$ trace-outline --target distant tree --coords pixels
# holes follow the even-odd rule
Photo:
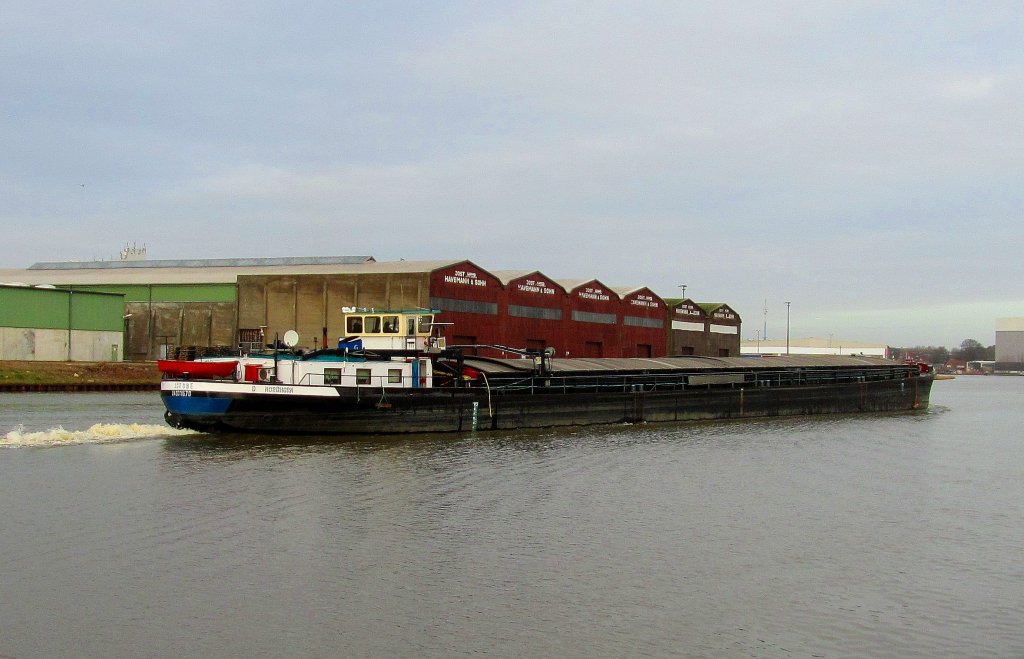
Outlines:
[[[925,362],[931,364],[944,364],[948,362],[950,357],[950,353],[948,349],[942,346],[916,346],[908,348],[895,348],[890,352],[898,359],[906,359]]]
[[[994,346],[987,348],[975,339],[964,339],[961,343],[958,349],[954,351],[954,356],[964,361],[990,361],[994,360]]]

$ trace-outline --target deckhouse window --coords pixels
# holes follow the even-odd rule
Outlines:
[[[402,369],[388,369],[388,383],[402,383]]]
[[[356,385],[369,385],[371,382],[371,369],[358,368],[360,369],[356,369]]]
[[[340,384],[341,378],[341,369],[333,368],[325,368],[323,376],[325,385],[335,385]]]

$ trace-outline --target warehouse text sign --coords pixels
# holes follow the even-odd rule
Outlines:
[[[474,286],[487,286],[487,279],[480,278],[476,272],[464,270],[455,270],[453,274],[445,275],[443,280],[448,283],[460,284]]]
[[[676,315],[691,316],[700,316],[702,315],[701,311],[696,308],[688,306],[680,306],[675,309]]]
[[[661,305],[651,296],[642,294],[638,294],[629,302],[633,305],[636,306],[652,308],[657,308]]]
[[[714,318],[718,319],[735,320],[736,318],[735,313],[730,310],[722,309],[715,311],[713,315]]]
[[[587,287],[579,291],[578,295],[582,298],[601,301],[609,301],[611,297],[600,288],[592,287]]]
[[[532,293],[536,293],[548,295],[554,295],[556,292],[554,288],[550,287],[548,283],[543,280],[526,279],[517,285],[517,289],[524,292]]]

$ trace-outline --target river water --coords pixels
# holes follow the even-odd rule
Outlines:
[[[919,413],[443,436],[340,438],[217,437],[172,430],[162,424],[162,409],[156,393],[0,394],[0,503],[0,657],[455,657],[662,657],[1023,656],[1024,643],[1024,377],[965,377],[935,383],[930,410]]]

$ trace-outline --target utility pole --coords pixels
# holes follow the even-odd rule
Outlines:
[[[791,304],[790,300],[785,302],[787,309],[786,334],[786,354],[789,355],[790,353],[790,308]]]

